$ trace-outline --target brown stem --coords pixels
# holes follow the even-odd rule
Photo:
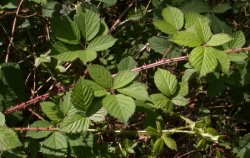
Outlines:
[[[38,114],[30,108],[27,109],[33,114],[31,115],[33,115],[37,117],[39,119],[45,121],[45,119]]]

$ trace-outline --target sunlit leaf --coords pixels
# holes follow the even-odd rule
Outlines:
[[[85,131],[89,128],[90,121],[89,118],[86,117],[79,114],[73,114],[75,115],[70,115],[64,118],[62,122],[60,124],[60,128],[63,132],[70,133],[79,133]]]
[[[100,51],[105,50],[113,46],[114,44],[114,43],[118,40],[109,35],[101,35],[103,36],[99,36],[93,39],[90,43],[87,48],[89,50]]]
[[[127,85],[133,81],[138,75],[138,73],[128,70],[122,70],[124,71],[119,71],[116,75],[114,79],[113,85],[113,89],[118,89],[123,87]]]
[[[173,150],[176,150],[177,152],[177,146],[176,141],[166,135],[163,135],[161,138],[163,139],[166,146]]]
[[[4,151],[16,148],[17,147],[22,145],[17,136],[15,132],[11,129],[5,126],[0,126],[0,150],[1,152]]]
[[[47,117],[53,121],[57,121],[57,122],[63,119],[64,115],[63,115],[62,111],[60,111],[59,105],[54,104],[56,103],[51,102],[47,101],[49,102],[42,102],[41,105],[42,110],[46,115]]]
[[[232,36],[231,38],[229,35],[222,33],[218,34],[216,34],[211,37],[211,38],[206,44],[210,46],[217,46],[222,45],[232,40]]]

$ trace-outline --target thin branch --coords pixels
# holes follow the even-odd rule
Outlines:
[[[242,52],[246,52],[250,51],[250,46],[242,48],[230,49],[226,50],[223,52],[230,53],[235,53]]]
[[[33,115],[37,117],[39,119],[45,121],[45,119],[38,114],[30,108],[27,109],[33,114],[31,115]]]
[[[7,49],[5,60],[6,64],[8,62],[10,50],[11,45],[13,45],[14,33],[15,31],[17,18],[22,4],[24,1],[25,0],[21,0],[18,6],[16,11],[16,15],[13,21],[11,35],[9,43]]]
[[[125,7],[125,9],[120,15],[111,28],[109,32],[110,33],[111,33],[116,29],[120,22],[123,17],[129,9],[133,6],[136,1],[137,0],[132,0],[134,1],[131,1],[127,7],[126,9]]]
[[[137,130],[139,131],[133,130],[109,130],[93,129],[87,129],[86,132],[99,133],[107,133],[122,134],[135,135],[139,134],[148,135],[148,132],[144,130]],[[18,131],[55,131],[62,132],[59,128],[51,127],[46,128],[42,127],[41,128],[25,127],[15,127],[17,128],[13,128],[13,130]],[[195,134],[195,132],[187,130],[171,129],[168,130],[162,130],[162,133],[172,133],[170,134],[177,133],[194,134]]]

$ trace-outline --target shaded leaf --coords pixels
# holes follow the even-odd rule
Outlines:
[[[186,106],[189,102],[190,101],[182,96],[177,96],[171,99],[171,100],[173,104],[180,106]]]
[[[89,128],[90,122],[89,118],[86,117],[79,114],[73,114],[75,115],[70,115],[64,118],[62,122],[60,124],[60,130],[64,131],[62,132],[71,133],[79,133],[85,131]]]
[[[118,67],[119,71],[124,70],[130,70],[136,67],[137,67],[138,64],[137,63],[133,58],[134,57],[129,56],[124,58],[123,58],[118,65]]]
[[[62,120],[64,116],[58,105],[54,104],[56,103],[51,102],[47,101],[49,102],[42,102],[41,105],[42,110],[50,120],[58,122],[58,121]]]
[[[177,44],[185,46],[192,47],[200,46],[203,42],[203,41],[198,38],[195,33],[184,31],[182,31],[178,33],[173,36],[173,37],[169,40]]]
[[[224,45],[223,46],[224,49],[232,49],[239,48],[243,47],[243,46],[245,43],[246,42],[245,37],[242,31],[238,31],[236,32],[235,32],[231,35],[233,39]]]
[[[232,8],[229,3],[220,3],[216,5],[212,10],[213,13],[223,13]]]
[[[222,51],[219,51],[216,53],[218,61],[221,67],[223,73],[224,72],[225,74],[229,74],[230,64],[230,59],[227,53],[226,53]]]
[[[47,137],[47,136],[53,132],[50,131],[27,131],[26,137],[30,137],[34,139],[39,139]],[[34,122],[30,125],[30,128],[48,128],[53,125],[46,121],[36,121]]]
[[[153,105],[155,108],[162,109],[169,111],[169,112],[173,110],[173,106],[171,104],[171,100],[162,94],[161,93],[158,93],[150,95],[150,97],[153,103]]]
[[[153,146],[153,151],[154,155],[159,155],[163,152],[164,148],[164,140],[162,138],[158,138],[160,139],[157,139]]]
[[[15,132],[9,128],[5,126],[0,126],[0,150],[1,152],[4,151],[16,148],[17,147],[22,145],[17,136]]]
[[[166,146],[173,150],[176,150],[177,152],[177,146],[176,141],[164,134],[161,138],[163,139]]]
[[[113,46],[114,44],[114,43],[118,40],[109,35],[101,35],[103,36],[99,36],[93,39],[90,43],[87,48],[89,50],[100,51],[105,50]]]
[[[160,37],[152,36],[154,37],[149,38],[148,41],[150,48],[151,48],[156,52],[161,54],[165,54],[164,53],[167,49],[169,47],[169,43],[167,39]]]

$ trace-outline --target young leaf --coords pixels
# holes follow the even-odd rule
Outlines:
[[[223,51],[218,51],[218,53],[216,53],[218,61],[220,64],[222,71],[223,72],[226,74],[229,74],[230,64],[230,59],[228,55],[228,54]]]
[[[202,41],[202,43],[206,43],[210,38],[212,35],[211,29],[210,29],[209,25],[209,21],[205,18],[199,18],[196,20],[195,27],[196,34],[200,41]]]
[[[114,44],[114,43],[118,40],[109,35],[101,35],[103,36],[99,36],[93,39],[90,43],[87,48],[88,50],[99,51],[105,50],[113,46]]]
[[[182,28],[184,23],[184,15],[180,9],[173,7],[168,6],[167,8],[163,9],[162,14],[163,18],[167,23],[171,25],[171,27],[175,29],[176,31],[176,32]]]
[[[0,113],[0,126],[6,125],[5,124],[5,117],[1,111]]]
[[[113,84],[113,80],[111,74],[108,69],[107,70],[104,66],[98,65],[89,65],[88,68],[88,72],[92,79],[100,85],[104,87],[105,88],[112,88]]]
[[[131,117],[135,110],[135,104],[134,100],[130,97],[122,95],[123,94],[119,94],[117,95],[109,95],[105,97],[102,101],[102,103],[104,107],[110,115],[116,118],[117,118],[124,123],[127,123],[128,119]]]
[[[188,99],[187,99],[182,96],[177,96],[171,99],[171,100],[173,104],[180,106],[185,106],[189,103]]]
[[[164,33],[172,35],[176,33],[177,31],[174,27],[164,20],[154,20],[153,24],[154,24],[156,28],[162,32],[164,32]]]
[[[160,139],[157,139],[153,146],[153,151],[154,155],[159,155],[163,152],[164,148],[164,140],[162,138],[158,138]]]
[[[147,90],[147,86],[144,84],[137,82],[135,82],[129,85],[129,86],[118,89],[117,90],[118,92],[131,97],[135,98],[137,100],[150,100],[149,97]]]
[[[186,31],[182,31],[178,33],[173,36],[173,37],[169,40],[177,44],[190,47],[195,47],[199,46],[204,42],[198,38],[195,34],[195,33],[190,32]]]
[[[34,139],[39,139],[47,137],[47,136],[53,132],[49,131],[28,131],[26,135],[26,137],[30,137]],[[30,128],[48,128],[53,125],[46,121],[36,121],[34,122],[30,125]]]
[[[90,106],[93,100],[94,96],[94,92],[90,86],[86,83],[84,79],[80,79],[76,84],[72,91],[71,98],[72,105],[77,109],[84,113],[86,113],[86,112]]]
[[[164,134],[162,137],[162,139],[163,139],[166,146],[173,150],[176,150],[177,152],[177,148],[176,141]]]
[[[153,103],[155,108],[162,109],[167,109],[167,111],[172,111],[171,103],[170,99],[163,95],[164,94],[158,93],[156,94],[154,94],[150,95],[150,97]]]
[[[175,75],[171,74],[169,71],[165,70],[159,68],[155,73],[154,77],[154,81],[156,85],[156,86],[161,92],[162,93],[166,95],[166,96],[170,96],[174,95],[177,89],[178,82]]]
[[[201,74],[198,76],[202,77],[209,73],[213,71],[217,65],[217,59],[216,54],[217,50],[211,47],[208,47],[201,46],[194,48],[189,56],[189,60],[190,64]]]
[[[84,38],[88,41],[89,41],[95,37],[99,31],[100,27],[100,19],[96,13],[90,10],[87,10],[86,8],[85,12],[81,12],[79,9],[77,13],[74,17],[74,20],[77,25],[79,28]]]
[[[51,102],[47,101],[49,102],[42,102],[41,105],[42,110],[50,120],[58,122],[58,121],[62,120],[64,116],[58,105],[54,104],[56,103]]]
[[[123,58],[118,65],[118,69],[119,71],[124,70],[130,70],[134,68],[138,65],[136,61],[130,56]]]
[[[90,121],[89,118],[86,117],[79,114],[73,114],[75,115],[70,115],[64,118],[62,122],[60,124],[60,128],[63,132],[70,133],[79,133],[85,131],[89,128]]]
[[[43,142],[43,145],[41,149],[41,152],[47,155],[52,155],[58,157],[62,157],[66,156],[68,146],[67,141],[64,135],[58,132],[55,132]]]
[[[115,77],[113,84],[113,89],[118,89],[123,87],[127,85],[133,81],[138,75],[138,73],[128,70],[122,70],[124,71],[119,71]]]
[[[218,34],[216,34],[211,37],[211,38],[207,43],[208,46],[217,46],[222,45],[232,40],[232,36],[231,38],[229,35],[222,33]]]
[[[9,128],[5,126],[0,126],[0,149],[1,153],[3,151],[10,150],[22,145],[17,136],[15,132]]]

